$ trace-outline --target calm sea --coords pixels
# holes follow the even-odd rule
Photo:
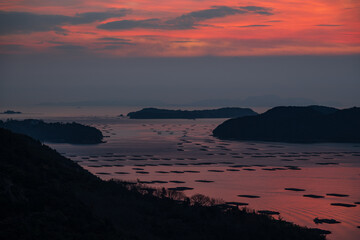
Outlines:
[[[343,239],[354,240],[360,238],[360,206],[354,202],[360,202],[360,144],[288,144],[284,143],[229,141],[219,140],[211,136],[212,130],[226,119],[176,120],[132,120],[118,116],[141,108],[107,107],[37,107],[33,108],[14,109],[25,113],[20,115],[2,115],[1,119],[12,118],[40,118],[48,121],[79,122],[99,128],[106,137],[106,143],[95,145],[48,144],[64,155],[77,162],[86,169],[104,179],[118,179],[144,182],[154,187],[189,187],[184,193],[189,196],[198,193],[225,200],[246,203],[249,208],[257,210],[267,210],[279,212],[274,218],[281,218],[304,226],[321,228],[332,232],[327,239]],[[340,222],[336,224],[314,224],[314,218],[334,219]],[[349,207],[331,205],[334,203],[352,204]],[[265,109],[254,109],[261,112]]]

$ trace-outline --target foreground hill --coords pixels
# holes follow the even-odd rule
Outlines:
[[[88,172],[72,161],[60,155],[54,150],[26,136],[13,133],[0,128],[0,239],[95,239],[197,239],[279,239],[305,239],[309,240],[325,239],[318,231],[304,228],[282,221],[275,220],[263,215],[233,208],[224,209],[213,205],[219,202],[200,195],[196,195],[189,199],[180,193],[172,191],[151,189],[141,185],[113,181],[105,182]]]
[[[319,106],[310,106],[306,107],[276,107],[260,115],[233,119],[226,121],[213,130],[213,135],[220,138],[225,139],[252,140],[265,141],[290,142],[356,142],[360,142],[360,108],[352,108],[341,110]]]
[[[21,133],[32,137],[41,141],[59,143],[86,144],[92,144],[101,143],[103,138],[102,132],[96,128],[76,123],[47,123],[41,120],[29,119],[25,120],[8,120],[4,122],[0,120],[0,127],[5,128],[17,133]]]
[[[131,112],[126,115],[133,119],[186,119],[209,118],[230,118],[248,116],[257,115],[257,113],[252,110],[248,108],[223,108],[207,110],[174,110],[151,108],[145,108],[141,110],[136,112]]]

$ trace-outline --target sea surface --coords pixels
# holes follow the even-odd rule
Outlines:
[[[103,179],[117,179],[142,182],[151,186],[168,188],[187,187],[184,193],[188,196],[199,193],[230,202],[240,202],[250,209],[280,212],[273,218],[281,218],[303,226],[314,227],[331,231],[327,238],[331,240],[360,240],[360,144],[336,144],[332,143],[310,144],[293,144],[272,142],[226,141],[212,137],[211,130],[227,119],[169,120],[135,120],[118,116],[141,108],[96,107],[92,108],[62,107],[39,107],[20,109],[24,114],[7,116],[3,115],[0,119],[11,118],[30,118],[43,119],[47,121],[78,122],[96,127],[102,131],[105,136],[105,143],[95,145],[47,144],[65,156],[77,162],[86,169]],[[314,224],[314,218],[334,219],[340,222],[335,224]],[[340,205],[331,205],[335,203],[341,203]]]

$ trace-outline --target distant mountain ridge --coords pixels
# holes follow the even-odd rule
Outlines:
[[[231,118],[235,117],[252,116],[258,114],[251,109],[247,108],[227,107],[229,108],[224,108],[204,110],[175,110],[152,108],[145,108],[139,111],[135,112],[131,112],[126,115],[132,119],[186,119],[209,118]]]
[[[233,119],[228,120],[221,124],[213,130],[213,136],[224,139],[248,140],[265,141],[288,142],[360,142],[360,108],[357,107],[341,110],[335,108],[320,106],[309,106],[305,107],[275,107],[260,115]]]
[[[206,99],[192,102],[186,105],[193,106],[213,107],[234,106],[260,107],[271,107],[280,106],[286,104],[297,106],[302,106],[313,105],[317,103],[313,99],[289,97],[289,98],[277,96],[278,95],[260,95],[258,96],[250,96],[245,98],[229,99]]]

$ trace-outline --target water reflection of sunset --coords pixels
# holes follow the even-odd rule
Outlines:
[[[52,145],[61,152],[65,152],[86,169],[104,179],[117,179],[143,182],[153,187],[163,187],[170,188],[183,187],[192,189],[183,191],[188,196],[199,193],[230,202],[248,203],[247,207],[251,209],[275,211],[280,213],[280,217],[304,226],[315,227],[331,231],[327,239],[356,239],[358,228],[360,210],[358,206],[352,207],[333,206],[332,203],[340,203],[353,204],[360,199],[358,188],[360,180],[358,157],[360,151],[356,144],[297,144],[254,142],[240,142],[224,141],[211,137],[208,133],[222,120],[138,120],[130,119],[114,120],[100,121],[87,120],[97,127],[104,130],[109,136],[106,144],[91,148],[58,144]],[[338,224],[314,224],[314,218],[333,219],[342,222]],[[332,193],[350,195],[345,197],[326,195]],[[310,198],[302,195],[317,195],[323,198]],[[284,188],[304,189],[304,191],[291,191]],[[258,198],[246,197],[246,195],[258,196]]]

